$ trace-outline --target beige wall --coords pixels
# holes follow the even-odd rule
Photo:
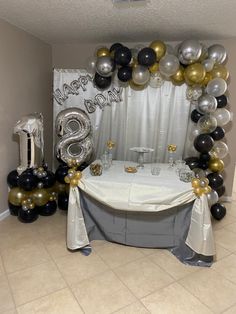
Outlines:
[[[19,165],[19,147],[17,142],[13,140],[13,128],[15,124],[23,115],[35,112],[43,112],[45,123],[46,160],[51,162],[52,150],[52,107],[51,100],[52,72],[52,56],[51,47],[47,44],[2,20],[0,20],[0,36],[1,40],[0,47],[0,144],[0,158],[1,162],[0,171],[0,213],[8,208],[7,201],[7,187],[6,178],[8,173]]]
[[[53,45],[52,49],[53,53],[53,68],[86,68],[86,62],[89,56],[93,55],[95,48],[99,45],[87,44],[73,44],[69,45],[70,44],[65,44],[61,45]],[[226,141],[228,145],[230,150],[230,154],[225,160],[226,170],[224,174],[226,189],[226,196],[232,196],[232,186],[233,182],[234,172],[236,157],[236,142],[234,139],[236,128],[236,123],[231,123],[225,128],[227,132],[226,137]],[[217,40],[212,43],[221,43],[226,47],[228,54],[228,61],[227,65],[231,73],[229,89],[230,101],[230,110],[234,112],[236,118],[236,60],[235,56],[236,54],[236,39],[229,39],[222,41]],[[136,43],[126,43],[128,47],[133,47]],[[107,44],[108,48],[111,44]],[[211,43],[208,42],[209,46]]]

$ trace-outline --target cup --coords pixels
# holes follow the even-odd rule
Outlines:
[[[152,164],[151,167],[151,174],[154,175],[158,176],[160,174],[161,168],[161,167],[156,164]]]
[[[128,163],[125,163],[124,166],[124,171],[127,173],[136,173],[137,171],[137,167],[132,164]]]
[[[110,163],[109,159],[108,154],[103,154],[101,157],[101,162],[104,170],[105,170],[109,169],[110,165]]]

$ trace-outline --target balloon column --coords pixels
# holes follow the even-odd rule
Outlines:
[[[160,88],[165,81],[169,81],[178,86],[185,83],[188,85],[186,96],[193,106],[191,114],[191,119],[194,125],[190,135],[193,140],[194,152],[199,156],[189,157],[185,160],[192,169],[197,169],[194,173],[203,175],[208,178],[212,191],[207,194],[212,215],[217,219],[221,219],[225,214],[225,207],[217,201],[224,194],[225,190],[223,183],[222,171],[224,170],[224,163],[222,159],[228,154],[228,148],[226,143],[222,141],[225,135],[224,126],[231,121],[231,112],[226,108],[228,101],[226,94],[227,90],[227,81],[229,73],[225,65],[227,54],[224,46],[217,44],[212,45],[208,48],[197,40],[189,39],[180,43],[173,49],[160,40],[155,40],[147,47],[140,45],[130,49],[120,43],[114,43],[110,48],[102,47],[95,51],[95,56],[89,60],[87,70],[94,75],[94,85],[99,89],[103,90],[109,87],[112,81],[116,84],[123,86],[129,86],[135,90],[142,90],[148,86],[155,88]]]
[[[26,223],[35,221],[38,217],[39,214],[46,216],[54,214],[57,208],[56,195],[54,187],[55,181],[55,176],[43,162],[43,139],[42,134],[43,130],[42,119],[42,115],[34,114],[22,118],[16,125],[15,130],[20,136],[20,148],[21,164],[17,169],[10,172],[7,177],[7,182],[10,189],[8,197],[8,201],[10,212],[13,215],[18,216],[19,220]],[[36,152],[35,145],[38,146],[40,153],[40,158],[36,159]],[[40,118],[40,123],[37,122],[38,115]],[[43,164],[41,167],[39,164],[39,159]],[[24,133],[28,134],[25,138]],[[24,132],[21,130],[28,130]]]

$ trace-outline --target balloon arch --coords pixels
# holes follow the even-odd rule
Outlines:
[[[194,191],[199,196],[205,193],[208,199],[212,215],[217,219],[222,219],[226,211],[224,206],[218,202],[219,198],[224,194],[225,190],[223,183],[222,171],[224,170],[224,163],[222,159],[228,154],[228,147],[222,140],[225,134],[223,127],[231,120],[231,114],[229,110],[225,108],[228,102],[227,96],[225,94],[227,90],[227,80],[230,74],[225,66],[227,55],[224,46],[217,44],[212,45],[208,47],[196,40],[186,40],[179,44],[174,48],[159,40],[155,40],[147,47],[140,45],[130,49],[119,42],[112,44],[110,48],[105,47],[101,47],[96,50],[94,56],[89,59],[87,65],[87,71],[93,74],[93,81],[95,86],[101,90],[105,90],[111,85],[112,81],[119,85],[124,87],[129,86],[135,90],[142,90],[149,86],[153,88],[158,88],[167,80],[178,86],[186,83],[188,86],[186,96],[194,105],[195,109],[191,112],[191,120],[195,124],[192,130],[193,145],[199,156],[186,158],[186,162],[200,180],[194,183]],[[209,183],[210,188],[207,189]]]

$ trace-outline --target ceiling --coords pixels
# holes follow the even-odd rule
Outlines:
[[[118,41],[125,42],[150,41],[154,39],[161,39],[169,41],[181,40],[189,38],[202,39],[220,39],[236,37],[236,24],[235,20],[236,12],[236,0],[152,0],[115,4],[110,0],[0,0],[0,18],[5,20],[49,43],[72,43],[85,42],[89,43],[110,42],[114,42]]]

